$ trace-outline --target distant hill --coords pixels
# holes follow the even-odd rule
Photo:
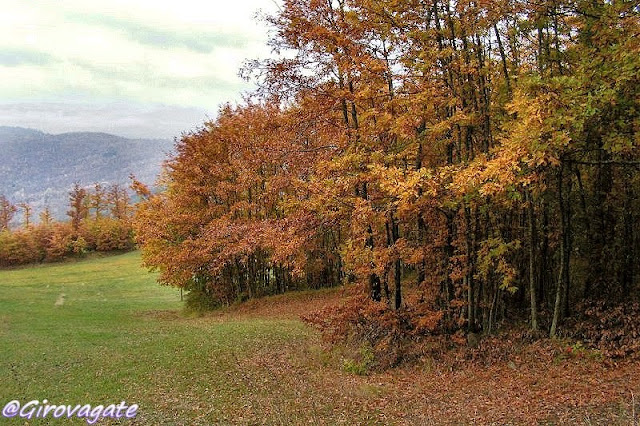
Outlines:
[[[31,129],[0,126],[0,193],[8,197],[13,203],[28,202],[33,206],[36,214],[48,205],[57,218],[64,219],[67,208],[67,193],[76,181],[86,187],[98,182],[107,184],[118,183],[128,186],[131,172],[144,183],[153,184],[164,160],[173,147],[173,141],[158,139],[129,139],[105,133],[77,132],[54,135]]]

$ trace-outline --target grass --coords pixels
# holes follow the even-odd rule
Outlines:
[[[53,404],[116,404],[123,400],[140,406],[137,417],[122,423],[148,425],[275,424],[530,424],[599,423],[628,424],[633,417],[629,390],[640,393],[637,362],[610,368],[594,361],[563,360],[560,365],[529,367],[525,359],[506,365],[450,371],[429,360],[423,365],[361,376],[348,371],[338,353],[324,351],[317,334],[297,319],[298,314],[339,296],[338,292],[298,293],[248,303],[200,317],[184,315],[177,290],[156,285],[155,276],[141,269],[138,252],[65,264],[0,271],[0,405],[15,399],[23,402],[46,399]],[[0,424],[46,424],[42,420],[25,423],[23,419],[0,419]],[[48,420],[53,424],[68,424],[69,420]],[[75,419],[74,424],[86,424],[83,420]]]
[[[45,266],[0,272],[0,383],[0,401],[46,399],[52,403],[105,405],[123,400],[140,405],[139,421],[151,424],[171,419],[177,423],[189,424],[201,417],[202,423],[228,420],[229,408],[254,389],[239,374],[246,359],[264,351],[294,344],[308,337],[309,331],[298,321],[249,319],[229,321],[181,317],[179,293],[174,289],[157,286],[154,275],[141,270],[138,253],[129,254],[61,265]]]

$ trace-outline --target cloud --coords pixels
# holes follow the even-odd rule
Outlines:
[[[131,138],[160,138],[164,139],[178,137],[183,133],[200,128],[211,115],[201,109],[180,107],[158,104],[141,104],[128,102],[92,103],[78,101],[76,102],[51,102],[0,104],[0,125],[7,125],[31,128],[54,134],[69,132],[86,131],[104,132]]]
[[[0,51],[0,66],[13,67],[23,65],[45,65],[54,62],[54,58],[49,54],[32,50],[6,49]]]
[[[243,33],[241,28],[233,33],[220,32],[213,28],[208,31],[194,31],[186,28],[180,31],[164,29],[129,20],[117,18],[113,16],[92,14],[88,15],[74,14],[68,14],[70,21],[90,25],[99,25],[123,33],[131,40],[143,44],[167,49],[176,48],[185,48],[200,53],[210,53],[218,46],[240,49],[248,48],[252,38],[247,34]]]
[[[180,125],[187,129],[199,123],[205,113],[214,116],[220,103],[239,101],[243,92],[253,87],[236,75],[244,60],[266,56],[269,52],[266,42],[267,29],[252,18],[259,8],[273,9],[274,3],[257,0],[236,0],[230,3],[196,0],[182,0],[178,2],[159,2],[155,0],[67,0],[28,2],[21,0],[4,0],[0,23],[0,125],[53,126],[54,120],[64,121],[76,116],[77,105],[147,105],[155,111],[164,111],[164,122],[157,121],[137,107],[127,111],[127,117],[137,116],[151,121],[167,131],[156,130],[155,133],[176,135],[176,128],[166,110],[178,114]],[[27,105],[48,118],[40,120],[32,113],[25,114],[34,124],[26,123],[24,117],[8,113],[20,105]],[[81,114],[86,123],[85,129],[100,127],[102,117]],[[67,113],[60,115],[48,113],[44,110],[53,105],[72,105],[63,108]],[[132,131],[133,121],[118,119],[114,123],[121,124],[127,133]],[[150,129],[141,122],[136,121],[141,128]],[[196,122],[187,122],[188,117]]]

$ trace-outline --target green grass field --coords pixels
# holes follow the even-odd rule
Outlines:
[[[629,424],[634,414],[630,392],[640,393],[637,361],[613,368],[592,362],[566,360],[556,366],[520,358],[482,369],[476,366],[455,370],[430,362],[361,377],[345,371],[340,353],[324,350],[317,334],[297,319],[300,313],[313,309],[335,296],[337,292],[295,293],[256,301],[199,317],[184,315],[178,290],[159,286],[153,275],[141,268],[139,252],[62,264],[0,271],[0,405],[15,400],[26,401],[47,399],[50,404],[116,404],[122,401],[140,406],[135,420],[104,420],[98,424],[185,425],[236,424],[540,424],[600,424],[603,420],[613,424]],[[0,418],[0,424],[87,424],[83,419],[31,421]]]
[[[123,400],[140,405],[137,422],[145,424],[186,424],[234,421],[248,415],[258,418],[251,400],[260,388],[251,382],[252,373],[242,372],[253,367],[248,361],[259,359],[261,354],[299,343],[309,337],[309,331],[300,322],[292,320],[262,320],[254,318],[223,321],[213,318],[190,318],[182,316],[178,290],[158,286],[153,275],[141,270],[138,252],[124,255],[58,265],[51,265],[0,272],[0,400],[3,404],[14,399],[23,401],[48,399],[49,403],[105,405]],[[13,424],[23,424],[16,418]],[[286,393],[276,385],[275,390]]]

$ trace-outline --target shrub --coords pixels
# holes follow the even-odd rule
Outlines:
[[[41,260],[40,250],[38,246],[38,242],[30,230],[20,230],[12,232],[4,231],[0,233],[0,266],[8,267],[37,262]]]
[[[357,359],[345,359],[343,362],[343,367],[344,371],[354,374],[359,375],[364,375],[368,374],[375,361],[375,354],[373,348],[368,343],[363,343],[360,348]]]
[[[220,307],[221,305],[219,301],[211,296],[208,292],[200,289],[194,289],[187,292],[185,296],[185,311],[200,314]]]
[[[51,233],[47,242],[46,253],[46,261],[53,261],[60,260],[73,253],[73,230],[70,224],[64,223],[57,223],[52,226]]]
[[[126,221],[106,217],[91,221],[87,223],[82,227],[81,234],[87,242],[87,248],[101,252],[131,250],[134,246],[133,231],[131,225]]]
[[[332,306],[303,317],[303,320],[321,331],[324,337],[332,343],[342,342],[354,348],[356,361],[347,361],[344,366],[346,370],[359,374],[370,369],[385,369],[422,355],[425,349],[431,347],[431,340],[442,332],[442,316],[441,312],[431,310],[422,305],[417,308],[405,307],[401,310],[393,310],[384,303],[375,302],[364,296],[357,296],[346,300],[340,307]],[[370,348],[371,357],[363,355],[363,347]]]
[[[604,301],[588,301],[579,305],[577,310],[579,313],[566,322],[566,331],[569,336],[584,342],[587,346],[597,349],[605,356],[612,358],[619,358],[640,355],[640,303],[634,302],[620,303],[616,304]]]

